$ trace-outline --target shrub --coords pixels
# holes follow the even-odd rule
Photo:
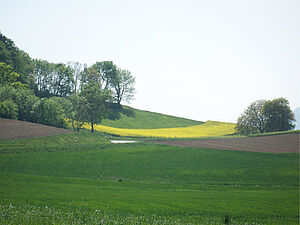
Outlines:
[[[5,100],[1,102],[0,103],[0,117],[10,119],[17,119],[18,112],[18,108],[17,106],[12,100],[8,99],[9,100]]]

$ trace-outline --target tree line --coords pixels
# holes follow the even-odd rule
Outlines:
[[[70,62],[66,64],[60,63],[52,63],[45,60],[35,59],[31,59],[28,54],[22,51],[15,46],[14,42],[0,33],[0,117],[5,118],[22,120],[60,127],[67,127],[67,118],[75,130],[79,130],[82,125],[86,122],[91,123],[93,132],[93,125],[100,122],[105,118],[109,116],[113,110],[121,108],[121,102],[125,101],[128,102],[133,99],[135,91],[135,77],[127,70],[120,69],[111,61],[105,61],[97,62],[90,66],[77,62]]]

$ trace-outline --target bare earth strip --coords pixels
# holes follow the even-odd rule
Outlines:
[[[290,133],[292,134],[287,134],[268,136],[255,137],[243,138],[229,138],[223,139],[201,140],[191,140],[187,141],[185,140],[167,141],[155,141],[155,143],[176,146],[203,148],[215,149],[228,150],[251,151],[256,152],[283,153],[299,153],[299,137],[300,133]]]
[[[14,120],[12,120],[0,118],[0,140],[17,139],[25,138],[40,137],[48,136],[58,134],[67,133],[71,133],[72,131],[70,130],[59,128],[43,125],[29,122]]]

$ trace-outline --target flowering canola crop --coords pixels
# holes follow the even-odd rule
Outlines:
[[[202,124],[186,127],[169,128],[153,129],[129,129],[117,128],[100,125],[94,125],[94,129],[97,131],[115,135],[123,136],[140,137],[150,137],[181,138],[204,137],[211,137],[222,136],[232,134],[235,132],[235,124],[231,123],[220,122],[214,121],[208,121]],[[83,128],[90,129],[90,124],[86,124]]]

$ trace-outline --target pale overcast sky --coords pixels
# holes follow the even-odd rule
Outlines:
[[[211,120],[234,122],[249,104],[258,99],[270,99],[282,97],[289,99],[292,110],[300,105],[300,0],[294,0],[176,0],[34,0],[0,0],[0,31],[33,58],[45,59],[52,62],[78,61],[90,65],[98,61],[111,60],[120,68],[129,70],[136,78],[136,92],[135,100],[128,104],[133,107],[202,121]]]

